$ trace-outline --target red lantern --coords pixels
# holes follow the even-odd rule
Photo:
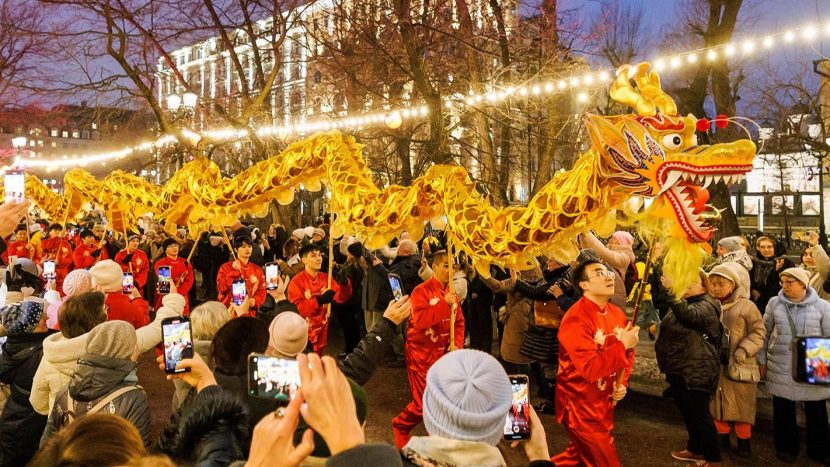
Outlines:
[[[706,118],[700,118],[702,119],[698,119],[696,123],[696,127],[697,131],[704,132],[708,132],[712,123]]]
[[[727,116],[723,114],[718,114],[714,120],[716,128],[721,129],[723,129],[727,127],[729,123],[728,118]]]

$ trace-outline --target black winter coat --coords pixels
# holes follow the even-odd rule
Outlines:
[[[760,295],[758,299],[754,301],[762,315],[765,313],[767,304],[773,297],[777,296],[781,289],[779,275],[780,271],[796,266],[791,260],[777,256],[770,260],[766,260],[759,254],[752,258],[753,266],[750,272],[752,291],[757,291]],[[784,259],[782,268],[777,272],[775,265],[776,259]]]
[[[41,333],[11,334],[3,345],[0,357],[0,382],[10,385],[11,393],[0,416],[0,466],[25,466],[38,450],[40,439],[48,418],[35,412],[29,401],[33,378],[41,360],[43,340],[53,332]]]
[[[169,456],[181,465],[208,466],[227,465],[246,458],[250,442],[252,429],[248,421],[249,416],[247,407],[238,397],[222,390],[218,385],[207,387],[200,392],[188,397],[177,412],[173,414],[156,445],[156,450]]]
[[[532,284],[520,279],[517,279],[514,291],[529,299],[536,301],[546,301],[555,300],[561,309],[566,311],[580,298],[576,293],[571,282],[569,266],[564,266],[552,271],[545,272],[545,278],[540,280],[536,283]],[[560,288],[564,293],[557,298],[547,291],[561,279]]]
[[[719,302],[706,293],[671,303],[670,310],[662,321],[655,348],[658,365],[663,374],[682,377],[689,389],[714,393],[719,379],[720,369],[719,349],[722,330],[720,319],[721,310]]]

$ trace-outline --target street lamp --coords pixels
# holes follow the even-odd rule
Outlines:
[[[167,108],[168,108],[171,124],[182,130],[189,125],[194,115],[198,102],[198,95],[189,91],[180,95],[176,93],[171,94],[166,97]],[[184,160],[184,153],[179,153],[176,158],[177,168],[182,168]]]

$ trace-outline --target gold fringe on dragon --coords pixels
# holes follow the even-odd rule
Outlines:
[[[663,241],[664,271],[674,278],[674,291],[679,294],[692,279],[710,248],[708,244],[720,213],[708,203],[708,184],[722,180],[733,184],[751,170],[756,147],[749,139],[723,144],[697,145],[695,116],[679,116],[675,102],[661,88],[659,76],[645,62],[634,67],[623,65],[611,87],[612,100],[631,106],[637,113],[613,116],[587,115],[585,120],[593,147],[579,157],[571,171],[557,173],[526,205],[496,209],[477,191],[464,167],[436,164],[409,186],[377,187],[362,156],[362,144],[336,131],[318,134],[292,144],[282,153],[258,163],[229,180],[222,177],[216,164],[201,158],[187,164],[161,188],[124,172],[114,172],[101,182],[77,168],[65,174],[65,196],[58,197],[35,177],[27,177],[27,194],[54,219],[74,218],[86,201],[104,207],[110,219],[122,227],[134,224],[137,216],[152,213],[167,220],[169,225],[187,225],[193,234],[211,226],[230,225],[243,215],[265,216],[272,200],[285,204],[292,202],[297,185],[316,192],[326,183],[331,191],[332,209],[338,215],[331,230],[335,236],[347,233],[361,235],[369,248],[377,248],[406,231],[416,238],[423,236],[425,223],[446,217],[447,234],[456,250],[464,251],[481,274],[488,277],[490,264],[519,269],[531,268],[538,254],[548,254],[565,263],[579,254],[574,238],[591,228],[600,236],[610,235],[618,223],[617,210],[624,210],[623,222],[635,227],[646,241]],[[653,200],[645,210],[630,213],[624,208],[631,197]]]

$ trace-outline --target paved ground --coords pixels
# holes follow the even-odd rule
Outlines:
[[[678,412],[671,401],[651,394],[659,394],[662,389],[655,381],[648,377],[642,376],[634,387],[638,392],[632,391],[617,409],[615,434],[617,447],[624,465],[637,466],[679,466],[687,464],[675,461],[670,456],[670,451],[685,447],[686,433]],[[369,400],[369,413],[366,425],[368,441],[391,443],[393,439],[390,422],[409,401],[409,391],[404,369],[380,368],[365,387]],[[149,353],[140,358],[139,377],[149,396],[153,415],[153,434],[157,435],[169,417],[171,408],[172,383],[167,382],[154,362],[154,354]],[[778,465],[772,446],[771,426],[768,420],[759,420],[752,446],[754,455],[749,462],[726,456],[724,466],[769,466]],[[556,453],[564,449],[567,442],[563,429],[552,416],[544,415],[542,419],[548,437],[551,453]],[[501,448],[509,465],[523,465],[526,461],[523,454],[502,444]],[[642,356],[643,374],[648,374],[653,354],[649,355],[649,343],[645,340],[638,351]],[[425,434],[423,427],[419,427],[414,434]],[[802,460],[798,465],[818,465]]]

